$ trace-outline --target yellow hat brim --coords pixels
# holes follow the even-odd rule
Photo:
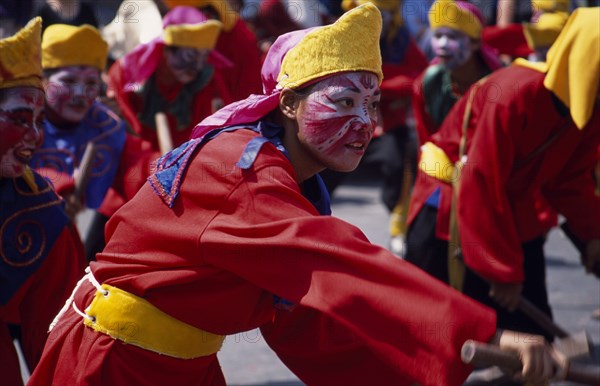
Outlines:
[[[165,44],[172,46],[187,47],[201,49],[213,49],[216,44],[218,37],[223,25],[218,21],[214,20],[210,20],[205,22],[196,24],[182,24],[167,26],[164,31],[164,38]]]

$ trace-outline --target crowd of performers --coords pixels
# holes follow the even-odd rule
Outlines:
[[[546,289],[544,241],[560,217],[580,244],[584,269],[600,278],[600,49],[600,7],[576,7],[567,0],[532,0],[527,15],[493,23],[479,5],[466,1],[359,0],[299,2],[269,0],[254,2],[255,12],[243,13],[240,2],[214,0],[123,2],[111,24],[100,30],[87,2],[72,1],[63,9],[44,5],[30,21],[12,20],[16,31],[0,40],[0,362],[3,385],[23,385],[17,345],[31,373],[30,385],[163,385],[225,385],[217,354],[226,336],[256,328],[285,364],[307,385],[461,385],[474,368],[460,362],[460,348],[467,339],[489,343],[521,357],[523,369],[512,382],[542,383],[555,376],[560,359],[548,343],[554,338],[516,308],[522,296],[552,318]],[[390,214],[388,249],[371,244],[359,229],[331,215],[330,198],[347,173],[374,165],[382,181],[382,200]],[[86,208],[94,213],[88,234],[81,235],[76,226],[77,215]],[[139,23],[117,23],[135,17],[130,4],[145,18]]]

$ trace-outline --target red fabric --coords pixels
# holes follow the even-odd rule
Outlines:
[[[148,184],[107,223],[108,244],[91,267],[96,279],[143,297],[160,309],[182,321],[214,333],[233,334],[261,326],[268,342],[303,381],[309,384],[330,384],[359,385],[414,380],[424,385],[461,385],[470,370],[459,359],[460,348],[465,339],[489,340],[495,332],[495,316],[492,311],[467,298],[380,247],[371,244],[357,228],[333,217],[319,215],[311,204],[302,196],[291,165],[284,155],[268,143],[263,147],[252,169],[243,172],[235,166],[246,144],[256,134],[248,130],[222,134],[208,143],[191,161],[173,208],[168,208]],[[183,384],[224,385],[222,375],[214,356],[187,361],[173,359],[123,344],[84,326],[78,316],[71,311],[52,334],[43,359],[30,384],[48,384],[53,377],[54,384]],[[83,310],[89,303],[94,291],[92,285],[85,285],[77,292],[76,303]],[[299,305],[292,312],[276,310],[273,304],[273,294]]]
[[[418,136],[419,144],[423,144],[430,141],[431,135],[435,133],[439,128],[431,118],[426,109],[425,98],[423,92],[423,81],[426,70],[424,70],[413,83],[413,89],[412,104],[416,131]]]
[[[47,331],[51,322],[69,296],[75,284],[83,274],[87,262],[84,255],[84,249],[78,234],[74,226],[67,226],[63,231],[39,269],[24,283],[8,304],[0,307],[0,374],[2,374],[2,383],[6,385],[17,385],[22,384],[18,361],[12,340],[8,334],[7,324],[15,324],[21,326],[21,344],[25,358],[30,369],[36,366],[41,356],[44,345],[48,336]]]
[[[496,49],[499,54],[508,55],[512,57],[522,57],[526,58],[533,52],[527,43],[523,30],[523,25],[518,23],[513,23],[503,27],[493,26],[487,26],[482,29],[482,38],[483,42]]]
[[[140,136],[142,140],[147,141],[152,144],[152,149],[158,151],[159,147],[156,131],[152,128],[143,125],[137,118],[137,114],[141,112],[144,106],[144,100],[134,92],[125,88],[129,81],[125,79],[121,61],[116,61],[109,70],[109,83],[121,110],[123,117],[127,120],[134,132]],[[227,91],[220,87],[222,83],[218,70],[200,92],[195,95],[190,108],[192,113],[188,127],[182,130],[175,130],[176,124],[176,118],[168,113],[166,113],[174,148],[188,140],[195,125],[204,118],[216,111],[215,100],[226,104],[230,102]],[[174,100],[183,85],[177,84],[167,89],[159,86],[160,94],[168,101]]]
[[[109,71],[109,87],[114,93],[123,117],[128,121],[133,130],[139,137],[128,135],[122,152],[118,170],[112,187],[108,191],[102,204],[98,211],[105,216],[109,217],[126,202],[134,196],[137,191],[145,182],[149,174],[150,163],[161,155],[156,131],[152,128],[145,126],[138,120],[137,115],[143,108],[144,101],[135,93],[127,90],[125,86],[130,80],[126,79],[121,61],[116,61]],[[220,106],[215,105],[215,101],[226,104],[232,101],[220,72],[216,71],[208,84],[194,97],[191,108],[192,113],[189,126],[180,131],[172,129],[177,126],[175,117],[167,113],[167,118],[174,147],[177,147],[188,140],[195,125],[203,119],[216,111]],[[159,88],[167,100],[173,100],[183,85],[178,85],[169,89]]]
[[[233,102],[244,99],[251,94],[262,94],[261,71],[261,61],[260,54],[256,38],[254,34],[248,27],[241,17],[230,31],[222,31],[219,36],[215,49],[234,64],[229,68],[220,69],[223,78]]]
[[[405,54],[405,59],[400,65],[392,63],[383,63],[382,67],[384,78],[381,87],[381,111],[383,118],[383,132],[386,133],[407,125],[406,121],[411,102],[412,86],[415,79],[428,65],[427,60],[411,38]]]
[[[119,167],[112,186],[108,191],[102,204],[97,211],[107,217],[111,216],[124,204],[132,198],[145,183],[150,171],[151,163],[155,160],[160,157],[160,152],[154,149],[151,143],[140,139],[131,135],[127,135],[126,139],[119,163]]]
[[[575,233],[584,241],[600,237],[600,198],[595,196],[592,175],[600,133],[600,115],[597,108],[589,124],[581,132],[572,125],[546,150],[532,161],[522,165],[518,164],[569,121],[558,114],[550,92],[543,87],[544,74],[519,66],[514,65],[491,75],[474,99],[467,135],[467,163],[461,174],[458,208],[458,222],[465,261],[474,270],[490,280],[501,282],[519,282],[523,280],[523,261],[521,243],[543,235],[554,225],[554,214],[544,217],[539,212],[547,210],[546,204],[565,216]],[[467,100],[466,96],[459,101],[438,132],[432,137],[432,141],[445,151],[453,162],[457,159],[463,116]],[[414,192],[420,196],[411,207],[410,222],[435,186],[431,178],[419,176]],[[438,225],[447,218],[450,209],[448,195],[451,191],[445,186],[442,191],[442,200],[438,213]]]

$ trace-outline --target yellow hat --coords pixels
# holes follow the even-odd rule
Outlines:
[[[335,73],[351,71],[368,71],[377,75],[381,84],[383,78],[382,63],[379,45],[382,24],[381,15],[377,7],[369,2],[345,13],[333,24],[317,28],[309,33],[293,48],[287,53],[282,62],[281,69],[277,78],[277,88],[297,88],[313,80]]]
[[[542,13],[536,23],[523,23],[523,31],[529,47],[534,50],[538,48],[546,48],[552,45],[562,30],[569,16],[566,12],[553,12],[551,13]]]
[[[569,12],[570,0],[532,0],[532,6],[535,11],[540,11],[549,12],[556,11]]]
[[[172,46],[191,47],[201,49],[213,49],[217,41],[220,32],[223,24],[216,20],[208,20],[208,21],[196,24],[180,24],[167,26],[164,30],[164,40],[167,45]]]
[[[101,71],[104,70],[108,53],[108,45],[102,38],[98,30],[90,25],[74,26],[62,24],[55,24],[47,27],[43,34],[42,43],[42,65],[44,69],[51,69],[68,66],[76,66],[83,65],[95,67]]]
[[[600,6],[591,8],[579,8],[575,10],[568,20],[563,30],[550,49],[547,55],[547,74],[544,81],[544,86],[555,94],[569,109],[576,126],[581,129],[586,125],[592,115],[598,92],[600,77],[600,30],[597,26],[600,19]]]
[[[372,3],[380,9],[389,11],[394,12],[392,11],[400,10],[401,0],[342,0],[341,6],[344,11],[347,11],[368,2]]]
[[[470,37],[476,39],[480,39],[482,28],[482,23],[478,16],[468,9],[468,3],[465,2],[465,7],[452,0],[436,0],[432,5],[428,15],[430,26],[433,29],[442,27],[446,27],[461,31]]]
[[[10,37],[0,40],[0,89],[16,87],[34,87],[43,89],[41,78],[42,73],[41,58],[41,34],[42,20],[39,16],[28,22],[28,24],[14,35]]]
[[[230,31],[235,25],[239,17],[238,13],[230,7],[227,0],[163,0],[164,4],[170,9],[179,6],[189,6],[199,8],[210,6],[215,9],[219,17],[219,19],[223,24],[223,29],[226,31]]]

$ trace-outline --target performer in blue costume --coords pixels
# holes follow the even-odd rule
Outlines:
[[[46,96],[46,119],[44,123],[44,142],[33,158],[33,167],[39,170],[43,168],[54,170],[59,173],[45,171],[44,174],[50,178],[59,192],[67,196],[72,183],[72,178],[79,167],[88,142],[94,142],[96,153],[83,199],[84,205],[89,208],[96,209],[100,206],[114,179],[125,139],[125,123],[107,107],[96,100],[101,91],[101,81],[100,74],[105,66],[108,49],[107,44],[94,27],[87,25],[77,27],[63,24],[50,25],[45,31],[42,40],[42,65],[44,69]],[[68,200],[72,212],[76,213],[82,203]]]
[[[68,297],[71,288],[83,271],[85,263],[82,244],[64,209],[64,204],[45,179],[31,170],[27,165],[35,149],[41,142],[41,119],[44,108],[44,93],[42,88],[40,54],[41,18],[36,18],[14,36],[0,40],[0,268],[0,371],[3,385],[22,385],[19,361],[13,342],[13,338],[19,338],[27,365],[32,371],[39,360],[46,340],[48,327],[54,316]]]

